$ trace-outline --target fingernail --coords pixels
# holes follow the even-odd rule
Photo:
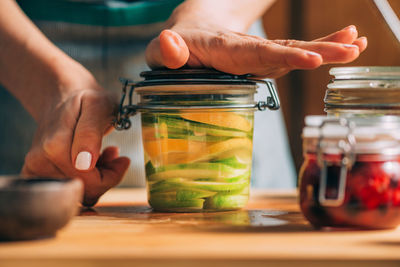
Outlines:
[[[78,170],[87,170],[90,168],[91,164],[92,157],[91,153],[86,151],[82,151],[77,155],[75,163],[75,168]]]
[[[345,27],[344,30],[350,30],[354,32],[356,32],[356,27],[353,25],[352,25]]]
[[[343,47],[348,48],[358,48],[358,46],[357,45],[347,44],[343,44]]]
[[[307,51],[306,54],[313,57],[320,57],[320,54],[316,53],[317,52]]]

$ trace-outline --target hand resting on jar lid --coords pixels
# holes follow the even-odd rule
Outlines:
[[[248,20],[247,12],[255,14],[260,12],[259,8],[255,8],[249,3],[241,8],[241,16],[237,17],[237,13],[222,12],[225,1],[212,2],[207,0],[201,5],[195,5],[195,1],[187,1],[178,7],[167,22],[168,28],[150,43],[146,52],[146,56],[149,66],[153,68],[166,67],[175,69],[180,67],[205,68],[214,68],[224,72],[236,74],[252,74],[259,77],[277,78],[294,69],[314,69],[324,64],[335,63],[347,63],[356,59],[367,46],[367,38],[358,36],[357,28],[352,25],[326,36],[310,41],[286,40],[269,40],[259,37],[244,34],[255,18]],[[189,12],[191,7],[196,7],[198,12]],[[209,9],[207,3],[214,7]],[[267,5],[268,1],[264,1],[263,5]],[[203,21],[206,16],[208,21]]]

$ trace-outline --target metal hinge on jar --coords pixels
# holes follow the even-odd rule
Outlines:
[[[344,118],[335,118],[333,119],[323,121],[319,127],[320,134],[317,146],[317,162],[321,169],[320,178],[319,193],[318,197],[319,203],[323,206],[327,206],[336,207],[342,205],[344,201],[346,188],[347,176],[348,171],[350,171],[354,163],[355,159],[354,147],[356,142],[353,134],[353,130],[355,126],[352,122]],[[328,176],[327,167],[336,164],[324,159],[324,141],[323,128],[329,124],[337,124],[347,128],[346,138],[338,141],[337,146],[341,152],[342,158],[340,161],[340,166],[339,179],[336,198],[326,198],[327,190]]]

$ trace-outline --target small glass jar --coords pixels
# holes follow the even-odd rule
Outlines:
[[[301,168],[299,178],[300,204],[302,213],[311,224],[316,227],[342,227],[376,229],[394,228],[400,224],[400,118],[396,116],[390,116],[362,118],[336,118],[321,116],[308,116],[305,121],[306,125],[303,131],[303,142],[304,162]]]
[[[272,84],[266,81],[250,80],[248,76],[238,76],[205,69],[190,70],[170,70],[148,71],[141,73],[145,81],[138,82],[124,81],[124,92],[116,125],[117,129],[127,129],[130,125],[129,117],[139,111],[141,115],[146,177],[149,203],[154,210],[172,212],[191,212],[236,210],[244,207],[248,202],[252,157],[252,141],[255,110],[279,109],[279,100]],[[254,102],[254,95],[260,81],[266,85],[270,94],[266,102]],[[132,104],[132,96],[134,89],[140,99],[137,104]],[[124,106],[125,96],[129,87],[129,104]]]
[[[335,77],[328,85],[324,100],[325,104],[325,110],[329,116],[339,116],[343,117],[356,116],[371,116],[394,115],[400,115],[400,66],[381,67],[374,66],[370,67],[344,67],[332,68],[329,73]]]

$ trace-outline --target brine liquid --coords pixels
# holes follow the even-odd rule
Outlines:
[[[149,203],[155,210],[177,212],[216,211],[240,209],[246,205],[248,200],[252,158],[252,142],[254,115],[253,111],[211,111],[205,112],[155,113],[146,112],[142,113],[142,132],[146,166],[146,173]]]
[[[389,159],[382,159],[379,155],[359,156],[349,172],[347,172],[346,188],[344,201],[341,205],[336,207],[326,206],[319,202],[319,194],[321,169],[317,163],[315,154],[308,154],[300,173],[300,203],[301,209],[304,215],[310,223],[317,227],[348,227],[376,229],[393,228],[400,224],[400,160],[395,158]],[[337,198],[340,172],[340,165],[332,163],[327,169],[327,185],[326,198]]]

